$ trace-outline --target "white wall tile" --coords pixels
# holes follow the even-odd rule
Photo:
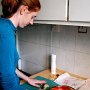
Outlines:
[[[76,52],[75,56],[75,60],[74,73],[75,73],[82,76],[89,77],[90,79],[90,70],[89,72],[90,66],[90,55],[88,54],[77,52]]]
[[[39,64],[42,66],[47,67],[49,67],[49,62],[48,57],[49,59],[49,50],[48,46],[38,45],[36,45],[31,43],[23,42],[21,40],[20,47],[21,45],[20,49],[21,59],[24,60],[30,61],[34,63]]]
[[[22,70],[33,75],[34,74],[39,72],[45,69],[46,68],[39,65],[32,63],[28,61],[22,61]]]
[[[60,45],[61,43],[61,48],[69,50],[75,50],[75,36],[77,27],[66,26],[65,28],[64,26],[64,32],[62,32],[61,37],[62,37],[61,40]]]
[[[52,30],[51,35],[51,42],[50,40],[51,44],[51,47],[56,47],[60,48],[60,32],[53,32]]]
[[[50,54],[56,54],[57,58],[57,68],[63,69],[63,70],[71,72],[82,76],[89,77],[90,77],[90,73],[89,71],[90,67],[89,63],[90,59],[90,29],[88,26],[87,30],[87,34],[78,33],[78,27],[72,26],[60,26],[60,32],[54,32],[51,30],[52,25],[36,25],[34,26],[30,26],[26,27],[22,30],[19,31],[19,42],[21,58],[23,62],[22,63],[22,69],[28,72],[35,73],[46,68],[50,67]]]
[[[88,34],[90,30],[89,31],[88,29],[87,34],[83,33],[77,33],[76,36],[76,51],[79,51],[85,53],[90,53],[90,34]]]
[[[52,51],[55,55],[56,53],[57,60],[56,58],[57,62],[57,68],[64,69],[62,70],[73,72],[74,68],[74,63],[75,55],[74,51],[70,51],[62,49],[55,48],[54,47]]]

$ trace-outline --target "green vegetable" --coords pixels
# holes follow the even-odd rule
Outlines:
[[[41,84],[40,87],[41,89],[46,90],[50,90],[51,89],[48,84]]]
[[[44,85],[44,90],[45,90],[50,87],[49,86],[48,84],[47,84]]]
[[[48,87],[44,90],[52,90],[50,89],[52,88]]]
[[[42,89],[44,89],[44,84],[41,84],[40,87]]]

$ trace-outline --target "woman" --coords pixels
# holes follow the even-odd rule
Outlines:
[[[20,86],[19,82],[19,78],[18,77],[22,78],[23,79],[29,83],[30,84],[34,86],[39,87],[39,84],[41,84],[45,83],[45,81],[41,81],[33,79],[31,79],[22,73],[17,69],[16,69],[19,58],[15,45],[15,36],[16,28],[18,27],[22,27],[23,29],[23,27],[28,25],[29,24],[33,24],[33,21],[34,19],[37,15],[40,10],[41,7],[40,4],[39,0],[2,0],[1,5],[2,3],[2,8],[3,16],[4,17],[0,18],[0,90],[23,90]]]

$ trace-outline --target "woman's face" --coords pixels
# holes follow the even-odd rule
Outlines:
[[[34,11],[31,12],[27,10],[29,9],[25,10],[24,11],[21,15],[19,21],[18,26],[22,28],[30,24],[31,26],[33,23],[33,22],[39,11],[37,12],[32,12]]]

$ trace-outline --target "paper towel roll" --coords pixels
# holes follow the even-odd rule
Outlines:
[[[56,74],[56,55],[55,54],[51,54],[51,74]]]

